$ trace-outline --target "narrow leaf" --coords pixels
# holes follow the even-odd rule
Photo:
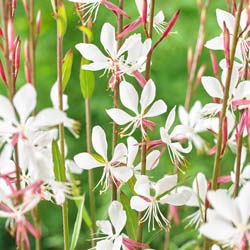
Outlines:
[[[67,19],[66,10],[64,5],[63,2],[61,2],[59,8],[58,7],[57,20],[59,28],[59,36],[62,38],[64,35],[66,31],[67,27]]]
[[[84,33],[87,37],[88,43],[91,43],[93,40],[93,32],[90,30],[92,29],[90,29],[85,26],[77,26],[78,29]]]
[[[64,167],[63,160],[57,143],[54,139],[52,142],[52,156],[53,160],[54,170],[55,177],[57,181],[61,181],[64,182],[66,178],[65,179]]]
[[[82,57],[81,63],[80,78],[80,82],[82,94],[85,99],[90,98],[93,94],[95,83],[94,75],[92,71],[84,70],[82,69],[82,65],[88,64],[90,62]]]
[[[77,244],[78,238],[79,240],[80,231],[82,223],[82,217],[84,206],[85,199],[85,195],[84,194],[81,200],[81,202],[78,208],[78,211],[76,219],[74,226],[74,230],[73,231],[71,243],[70,250],[74,250]]]
[[[73,52],[70,48],[70,50],[68,50],[63,60],[62,71],[62,85],[63,91],[65,90],[71,75],[73,60]]]

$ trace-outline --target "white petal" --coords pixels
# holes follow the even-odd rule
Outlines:
[[[180,206],[183,205],[190,199],[191,195],[190,191],[186,189],[183,189],[175,193],[174,192],[170,194],[164,196],[160,199],[160,203],[166,204],[165,203],[176,206]]]
[[[168,132],[170,128],[174,122],[175,118],[175,113],[176,107],[174,107],[170,112],[167,118],[165,125],[165,130]]]
[[[107,62],[100,62],[102,63],[97,62],[93,62],[93,63],[83,65],[82,68],[84,70],[96,71],[104,69],[108,69],[109,67],[109,63]]]
[[[242,30],[245,30],[246,26],[247,28],[248,22],[248,18],[247,11],[248,10],[244,9],[241,14],[240,21],[240,25]]]
[[[110,116],[113,121],[119,125],[124,125],[132,121],[134,118],[124,111],[120,109],[116,108],[114,108],[106,110],[107,114]]]
[[[139,146],[135,144],[139,144],[138,143],[135,138],[131,137],[128,137],[127,141],[128,149],[128,154],[127,165],[131,167],[132,165],[133,167],[134,162],[138,152],[139,148]]]
[[[150,197],[150,182],[148,178],[148,176],[142,175],[138,176],[138,177],[134,187],[135,192],[140,195],[146,197]]]
[[[98,48],[98,47],[92,44],[80,43],[75,46],[78,51],[80,52],[83,57],[91,61],[99,63],[104,63],[108,61],[108,58],[102,54],[102,53]]]
[[[52,102],[54,108],[59,109],[59,103],[58,86],[58,82],[56,81],[54,85],[52,87],[50,93],[50,98]],[[63,111],[66,111],[68,108],[68,96],[64,94],[63,95]]]
[[[222,99],[224,95],[223,94],[223,90],[220,83],[216,78],[212,77],[202,77],[201,81],[204,88],[208,94],[212,97],[214,97]]]
[[[148,154],[146,158],[146,168],[147,170],[151,170],[155,168],[158,164],[160,159],[160,151],[158,150],[154,150]],[[141,166],[141,164],[139,165]],[[141,167],[139,168],[141,169]]]
[[[115,147],[113,156],[111,162],[116,162],[116,163],[118,162],[125,163],[127,154],[127,149],[125,145],[126,144],[120,143]]]
[[[119,237],[115,239],[113,248],[111,249],[114,250],[121,250],[121,249],[123,242],[123,237],[121,234]]]
[[[162,114],[166,112],[167,110],[167,106],[163,100],[157,100],[150,108],[148,112],[143,116],[146,117],[154,117]]]
[[[104,165],[104,164],[96,160],[93,156],[88,153],[80,153],[74,156],[74,161],[76,162],[77,166],[83,169],[90,169],[100,167]]]
[[[218,25],[219,25],[222,31],[223,31],[224,27],[224,24],[223,24],[225,21],[226,26],[228,29],[231,35],[232,33],[233,35],[235,21],[235,17],[231,14],[230,13],[220,9],[216,9],[216,13]]]
[[[241,82],[240,82],[236,90],[235,89],[235,93],[234,98],[237,99],[250,98],[250,81],[243,81]]]
[[[202,173],[198,173],[196,177],[193,182],[193,189],[197,196],[198,197],[204,202],[205,202],[205,199],[207,192],[208,185],[207,182],[205,175]]]
[[[204,46],[209,49],[214,50],[224,50],[223,39],[223,35],[219,35],[221,36],[218,36],[206,42]]]
[[[113,248],[113,242],[110,240],[100,240],[102,241],[98,241],[96,245],[96,250],[112,250]]]
[[[120,98],[123,105],[127,108],[131,110],[135,113],[138,114],[138,95],[136,90],[133,86],[133,85],[127,82],[124,81],[120,83],[120,90],[119,88],[120,94]]]
[[[180,121],[183,125],[188,125],[189,120],[189,116],[186,110],[183,106],[179,106],[178,110],[178,114]]]
[[[115,232],[118,236],[124,227],[125,227],[127,218],[126,213],[123,209],[123,207],[121,203],[117,201],[112,201],[112,202],[109,208],[108,212],[111,222],[114,227],[115,231]]]
[[[97,223],[96,224],[104,234],[109,235],[113,235],[112,227],[111,223],[107,220],[99,220],[95,222]]]
[[[249,182],[245,184],[241,190],[237,199],[238,206],[241,212],[242,222],[244,225],[248,225],[246,224],[249,223],[250,215],[250,201],[249,197],[250,187],[250,182]]]
[[[150,203],[146,201],[142,198],[138,196],[133,196],[130,201],[130,204],[131,208],[139,212],[143,211],[149,207]]]
[[[10,122],[15,121],[16,121],[15,111],[14,110],[10,102],[6,97],[1,95],[0,98],[0,117],[4,119],[5,120],[12,121]]]
[[[177,182],[177,175],[168,175],[164,177],[157,182],[154,187],[155,189],[155,195],[157,196],[161,195],[167,191],[171,189],[175,186],[176,186]]]
[[[102,156],[105,161],[107,160],[107,152],[108,148],[105,131],[99,126],[95,126],[92,131],[92,144],[95,151],[101,156]]]
[[[21,123],[24,123],[28,117],[32,112],[35,108],[36,104],[36,92],[34,88],[31,84],[25,84],[16,94],[13,99],[13,102],[19,116]]]
[[[114,167],[112,168],[111,169],[111,174],[119,181],[121,181],[125,183],[129,181],[128,180],[133,176],[133,170],[129,167]]]
[[[144,87],[142,91],[141,97],[140,100],[141,108],[141,112],[144,112],[148,106],[152,103],[155,98],[156,92],[156,88],[154,82],[151,80],[149,80]]]
[[[104,24],[102,28],[101,35],[100,39],[103,46],[108,53],[109,55],[110,53],[111,57],[116,58],[117,50],[117,43],[115,39],[115,29],[112,25],[108,23],[104,23]]]

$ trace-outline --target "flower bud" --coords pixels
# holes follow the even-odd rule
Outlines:
[[[41,10],[39,10],[37,14],[36,21],[36,30],[37,38],[39,36],[40,32],[41,25],[42,15]]]

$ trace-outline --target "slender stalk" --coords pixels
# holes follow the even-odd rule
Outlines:
[[[114,88],[113,103],[114,108],[118,108],[119,106],[119,86],[120,82],[118,80],[115,84]],[[113,153],[116,145],[117,145],[118,141],[118,126],[114,121],[113,123],[112,142],[112,151]],[[123,17],[122,15],[118,15],[117,20],[117,24],[118,34],[121,33],[123,26]],[[112,183],[112,200],[117,200],[117,188],[115,183],[113,181]],[[124,0],[119,0],[119,8],[122,9],[123,9],[124,5]],[[118,43],[118,49],[121,47],[122,43],[122,39],[120,38],[119,37],[117,41]]]
[[[145,175],[146,173],[146,161],[147,151],[147,147],[145,143],[146,142],[144,137],[142,137],[141,157],[141,175]],[[151,38],[152,40],[153,34],[153,28],[154,14],[155,4],[155,0],[152,0],[151,3],[150,13],[149,30],[148,35],[149,33],[149,38]],[[138,216],[138,220],[140,223],[138,227],[137,236],[137,242],[143,242],[143,230],[144,224],[141,220],[143,217],[144,212],[139,212]],[[151,66],[152,52],[150,51],[147,57],[146,65],[145,78],[146,80],[150,80]]]
[[[57,75],[58,87],[59,105],[59,109],[63,111],[63,99],[62,78],[62,71],[63,55],[62,57],[63,51],[62,53],[63,38],[60,33],[60,30],[59,23],[57,20]],[[62,206],[63,227],[64,239],[64,250],[69,250],[69,232],[68,211],[68,203],[65,199],[65,201]],[[65,159],[64,138],[64,125],[60,123],[59,127],[59,131],[60,149],[63,161],[63,163],[65,163]],[[55,0],[56,12],[58,12],[59,4],[63,4],[63,0]],[[66,181],[66,171],[64,167],[63,177],[62,175],[62,181]]]
[[[213,190],[217,189],[217,181],[220,171],[220,164],[222,156],[221,155],[222,144],[223,128],[223,123],[226,115],[227,105],[229,97],[229,91],[231,79],[232,74],[233,62],[235,55],[236,47],[238,39],[238,34],[240,22],[240,18],[243,7],[243,4],[244,0],[240,0],[238,11],[236,17],[236,18],[233,37],[232,42],[232,47],[230,57],[230,64],[228,68],[228,72],[225,85],[223,102],[222,106],[222,110],[220,114],[219,125],[219,130],[217,142],[217,149],[215,158],[214,163],[213,173],[212,184],[212,188]]]
[[[200,22],[195,51],[193,58],[190,72],[188,80],[188,84],[185,102],[185,109],[188,110],[189,110],[190,105],[193,93],[193,86],[195,75],[196,73],[199,60],[200,57],[203,50],[204,44],[205,25],[206,19],[207,10],[211,0],[207,0],[203,6],[202,7],[200,17]]]

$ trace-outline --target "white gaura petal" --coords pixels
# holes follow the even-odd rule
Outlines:
[[[229,94],[229,98],[231,98],[231,95],[234,94],[235,88],[238,82],[239,78],[239,72],[236,66],[234,64],[234,66],[232,70],[231,80],[230,85]],[[228,72],[227,68],[223,70],[221,77],[222,82],[225,87],[226,81],[226,77],[227,79]]]
[[[6,120],[13,122],[11,121],[16,121],[15,111],[14,110],[10,102],[6,97],[1,95],[0,98],[0,116],[3,120],[7,121]]]
[[[80,52],[83,57],[91,61],[99,63],[104,63],[108,61],[108,58],[102,54],[102,53],[98,48],[98,47],[92,44],[80,43],[75,46],[78,51]]]
[[[231,14],[230,13],[220,9],[216,9],[216,15],[218,24],[223,32],[224,28],[224,21],[226,25],[226,26],[228,29],[231,35],[234,31],[235,17]]]
[[[213,116],[217,114],[217,113],[221,111],[222,107],[222,104],[218,103],[209,103],[205,105],[204,106],[201,111],[202,115],[204,116],[208,116],[212,115]],[[217,122],[215,122],[211,125],[216,125],[217,127]]]
[[[125,227],[127,218],[126,213],[123,209],[123,208],[122,204],[118,201],[112,201],[112,202],[109,208],[108,213],[112,224],[115,230],[116,235],[119,235],[124,227]]]
[[[235,89],[235,93],[234,98],[237,99],[241,99],[245,98],[249,99],[250,97],[250,81],[244,81],[240,82],[236,90]]]
[[[121,56],[124,52],[128,51],[129,54],[131,54],[130,51],[135,49],[137,48],[138,50],[138,44],[141,44],[141,35],[139,34],[134,34],[132,35],[125,40],[121,48],[120,48],[118,52],[118,56]]]
[[[56,81],[52,87],[50,93],[50,98],[52,102],[54,108],[59,109],[59,101],[58,86],[58,82]],[[63,111],[66,111],[68,108],[68,96],[64,94],[63,95]]]
[[[249,182],[245,184],[241,190],[237,199],[236,200],[236,201],[241,212],[242,224],[246,226],[249,221],[250,217],[250,201],[249,197],[250,187],[250,182]]]
[[[248,22],[248,18],[247,11],[245,8],[241,13],[240,21],[240,25],[242,30],[245,30],[246,26],[247,28]]]
[[[192,194],[189,190],[185,189],[181,189],[180,191],[171,193],[162,197],[159,201],[162,204],[168,204],[176,206],[180,206],[185,204],[186,203],[187,203],[190,198]]]
[[[183,106],[179,106],[178,110],[178,114],[180,121],[183,125],[188,125],[189,120],[189,116],[187,111],[186,110]]]
[[[107,62],[103,62],[101,63],[95,62],[88,64],[83,65],[82,68],[84,70],[96,71],[104,69],[108,69],[109,67],[109,65],[108,60]]]
[[[108,147],[106,137],[105,131],[99,126],[95,126],[92,131],[92,144],[94,149],[99,155],[103,157],[106,162],[107,160],[107,151]]]
[[[233,226],[231,224],[224,221],[216,220],[214,220],[204,224],[200,227],[200,233],[204,235],[208,238],[213,240],[222,242],[226,241],[232,237],[233,237],[233,235],[237,234],[237,232]]]
[[[144,116],[145,117],[154,117],[162,114],[166,112],[167,110],[167,106],[163,100],[157,100],[157,101],[153,103],[153,104],[148,111]]]
[[[167,118],[165,125],[165,130],[168,132],[170,128],[174,122],[176,113],[175,114],[176,108],[175,106],[170,112]]]
[[[48,108],[39,112],[36,116],[32,122],[32,125],[38,128],[45,127],[50,127],[58,125],[65,122],[67,119],[67,117],[65,113],[59,110],[52,108]]]
[[[158,12],[154,17],[154,25],[160,24],[165,21],[163,20],[165,19],[163,11],[162,10]]]
[[[127,142],[128,148],[128,152],[127,165],[131,167],[132,166],[134,165],[134,162],[138,152],[139,148],[137,140],[133,137],[129,136],[131,137],[128,137]]]
[[[115,239],[114,244],[112,250],[121,250],[121,249],[123,242],[123,237],[121,234],[119,237]]]
[[[135,113],[138,114],[138,103],[139,103],[138,99],[138,95],[136,90],[133,86],[133,85],[127,82],[123,81],[120,84],[119,93],[120,91],[120,98],[123,105],[127,108],[131,110]]]
[[[156,92],[156,88],[154,82],[150,79],[146,84],[143,89],[141,95],[140,101],[141,107],[141,112],[144,113],[144,112],[148,106],[152,103],[155,98]]]
[[[96,221],[96,224],[100,229],[103,233],[110,236],[113,235],[112,227],[111,223],[107,220],[100,220]]]
[[[113,242],[110,240],[100,240],[102,241],[98,241],[96,245],[96,250],[112,250],[113,248]]]
[[[202,121],[200,121],[201,117],[201,113],[202,105],[200,101],[195,101],[194,105],[191,107],[189,115],[190,121],[190,126],[192,127],[197,126],[198,123]]]
[[[74,156],[74,161],[76,162],[77,166],[83,169],[87,169],[87,170],[95,168],[104,166],[104,164],[96,160],[93,156],[88,153],[80,153]]]
[[[222,99],[224,95],[223,96],[223,91],[222,87],[220,83],[216,78],[212,77],[205,77],[205,76],[201,78],[201,80],[202,84],[207,93],[212,97],[214,97]]]
[[[204,46],[209,49],[214,50],[224,50],[223,39],[223,35],[222,35],[215,37],[210,40],[206,42]]]
[[[36,106],[36,99],[37,95],[34,87],[30,84],[26,84],[21,88],[20,88],[18,92],[15,95],[13,99],[13,102],[19,116],[21,124],[22,123],[24,123],[35,108]]]
[[[124,111],[120,109],[116,108],[113,108],[106,110],[107,113],[113,121],[119,125],[124,125],[132,121],[134,118],[128,114]]]
[[[197,198],[199,197],[204,203],[205,201],[205,200],[207,192],[208,186],[206,178],[204,174],[202,173],[198,173],[196,177],[193,182],[193,186],[192,184],[193,189],[197,196]]]
[[[158,164],[160,159],[160,151],[158,150],[154,150],[148,154],[146,158],[146,170],[151,170],[155,168]],[[141,166],[141,164],[139,165]],[[141,167],[139,168],[141,169]]]
[[[146,210],[150,205],[151,203],[138,196],[133,196],[130,201],[130,204],[131,208],[139,212]]]
[[[188,190],[189,194],[190,192],[190,197],[185,204],[187,206],[195,207],[199,207],[199,204],[201,203],[198,202],[197,195],[193,190],[192,188],[184,186],[180,186],[182,187],[178,187],[178,191],[184,190]]]
[[[236,207],[236,202],[227,194],[226,190],[225,190],[219,189],[221,190],[213,191],[209,191],[207,196],[210,203],[215,210],[224,218],[230,221],[234,222],[235,225],[239,224],[241,219],[240,216],[240,212],[237,206]]]
[[[137,177],[137,180],[134,187],[135,192],[139,195],[146,197],[150,197],[150,182],[148,176],[142,175],[141,175]]]
[[[114,59],[117,57],[117,43],[115,37],[115,28],[109,23],[104,23],[103,27],[102,28],[101,35],[100,39],[103,46],[109,55]]]
[[[129,167],[114,167],[112,168],[111,169],[111,174],[119,181],[121,181],[125,183],[129,181],[128,180],[133,176],[133,170]]]
[[[166,175],[156,183],[154,187],[155,191],[155,193],[156,197],[157,197],[176,186],[177,182],[177,175]]]
[[[126,144],[120,143],[115,147],[113,156],[111,162],[117,163],[116,162],[124,163],[126,162],[127,150],[127,149],[125,145]]]

